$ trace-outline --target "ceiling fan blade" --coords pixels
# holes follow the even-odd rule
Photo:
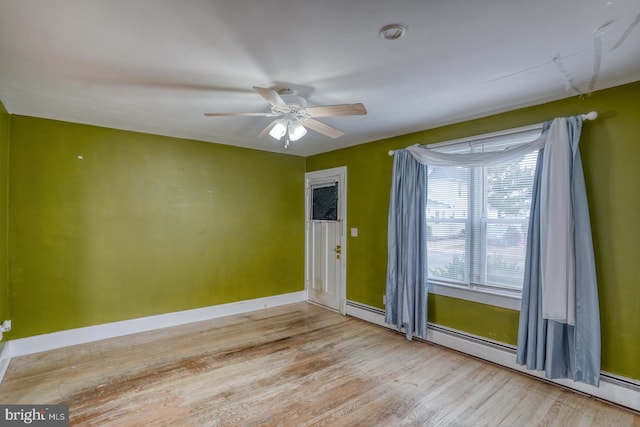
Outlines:
[[[266,100],[272,105],[276,107],[283,108],[288,108],[286,103],[275,90],[254,86],[253,85],[253,89],[257,92]]]
[[[262,130],[258,136],[260,138],[266,137],[273,128],[277,123],[277,120],[273,120],[267,127]]]
[[[366,115],[367,111],[365,107],[362,103],[357,103],[353,104],[346,104],[332,105],[308,107],[307,106],[306,111],[310,117],[326,117],[335,116],[358,115]]]
[[[236,112],[232,113],[204,113],[205,116],[210,117],[231,116],[256,116],[263,117],[268,115],[271,113],[241,113]]]
[[[308,119],[303,122],[303,126],[304,126],[315,131],[334,139],[344,135],[344,132],[323,123],[314,119]]]

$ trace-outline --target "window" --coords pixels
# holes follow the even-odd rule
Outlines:
[[[315,187],[312,190],[312,220],[337,221],[338,207],[338,182],[329,186]]]
[[[525,263],[526,242],[532,189],[538,151],[526,155],[518,160],[490,167],[465,168],[461,167],[429,167],[427,211],[427,248],[429,280],[432,285],[442,285],[516,296],[521,293]],[[529,142],[540,136],[541,128],[537,127],[497,135],[480,137],[433,146],[434,150],[451,153],[485,152],[501,150],[519,144]]]

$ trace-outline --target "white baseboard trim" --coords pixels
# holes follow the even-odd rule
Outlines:
[[[603,372],[601,377],[600,386],[596,387],[581,383],[563,379],[557,380],[546,379],[542,371],[532,371],[516,363],[515,350],[509,346],[480,337],[442,327],[436,327],[428,329],[427,336],[427,341],[465,353],[550,382],[626,407],[636,411],[640,411],[640,381],[613,375]],[[346,314],[396,331],[394,326],[385,323],[383,310],[348,301],[346,305]]]
[[[0,355],[0,383],[3,378],[11,358],[74,345],[143,332],[221,317],[249,312],[293,303],[305,301],[305,291],[290,293],[188,310],[145,317],[103,324],[61,331],[24,338],[12,340],[5,342]]]
[[[11,358],[9,355],[9,351],[10,351],[8,343],[9,342],[5,342],[1,350],[0,351],[0,384],[8,368]]]

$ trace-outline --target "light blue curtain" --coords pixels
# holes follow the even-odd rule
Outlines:
[[[532,369],[545,371],[547,378],[567,378],[598,386],[600,370],[600,321],[594,256],[586,191],[579,148],[582,125],[582,117],[569,117],[546,123],[539,138],[524,145],[497,152],[457,154],[439,153],[425,146],[413,146],[395,152],[390,205],[389,210],[386,322],[406,331],[408,340],[414,335],[425,339],[427,326],[427,277],[426,228],[427,164],[470,167],[498,164],[540,149],[533,191],[518,338],[517,362]]]
[[[569,117],[558,123],[566,123],[568,137],[568,141],[553,141],[567,144],[572,156],[570,166],[571,211],[573,216],[573,243],[575,294],[575,321],[573,325],[543,318],[541,258],[541,181],[544,173],[542,169],[544,150],[540,150],[533,190],[527,246],[527,253],[518,336],[517,363],[532,369],[545,371],[546,378],[567,378],[593,385],[598,387],[600,370],[600,320],[595,265],[586,190],[579,148],[579,142],[582,126],[582,119],[578,117]],[[547,131],[551,126],[551,122],[545,124],[543,132]]]
[[[427,274],[426,229],[427,179],[428,173],[427,166],[419,163],[406,150],[397,150],[394,155],[393,173],[388,222],[388,258],[386,292],[386,322],[397,326],[400,331],[404,326],[407,339],[411,340],[413,335],[426,339],[427,325]]]

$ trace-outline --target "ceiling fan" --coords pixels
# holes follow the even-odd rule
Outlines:
[[[270,104],[270,111],[261,113],[204,113],[209,117],[232,116],[245,116],[272,117],[276,118],[257,136],[262,137],[269,135],[280,141],[284,136],[285,148],[287,148],[290,142],[298,140],[306,134],[308,128],[334,139],[343,136],[343,132],[314,118],[321,117],[342,116],[353,115],[367,115],[366,107],[361,103],[316,106],[306,107],[307,101],[290,89],[285,88],[277,90],[253,86],[253,89]]]

